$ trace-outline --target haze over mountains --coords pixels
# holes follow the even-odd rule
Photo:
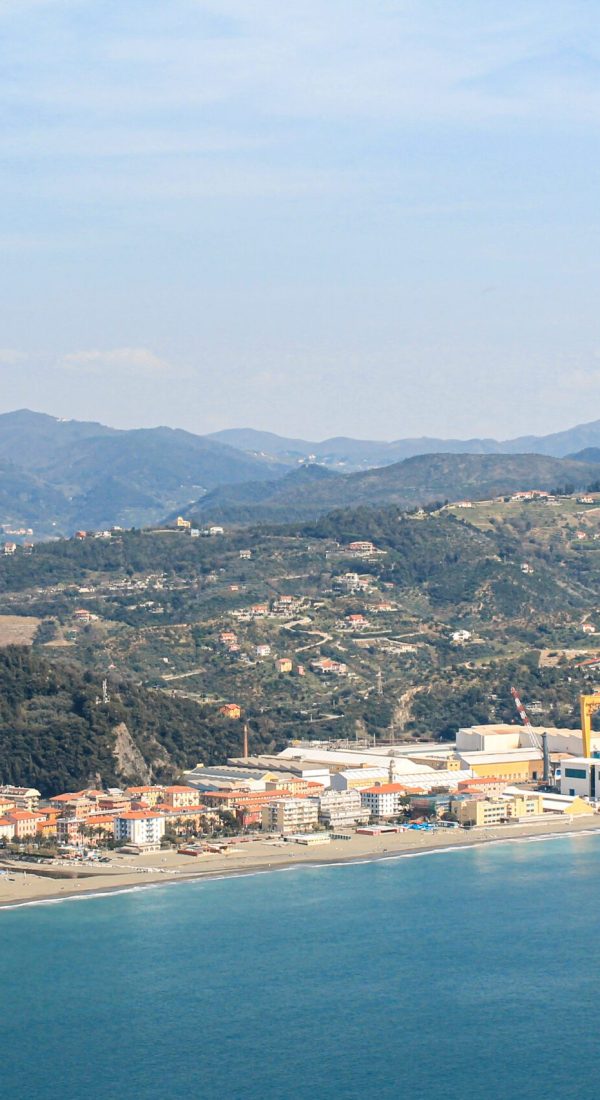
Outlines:
[[[156,523],[169,512],[184,505],[217,486],[275,477],[286,472],[280,463],[257,458],[201,436],[164,427],[124,431],[89,422],[64,421],[42,414],[24,410],[0,415],[0,524],[32,527],[36,535],[71,534],[78,528],[93,529],[118,525],[125,527]]]
[[[409,506],[433,500],[570,484],[579,490],[597,478],[600,453],[600,420],[545,437],[528,437],[509,441],[412,439],[386,443],[339,438],[317,443],[243,429],[202,436],[171,428],[119,430],[97,423],[62,420],[26,409],[0,415],[0,524],[10,529],[33,528],[35,538],[72,534],[74,530],[152,525],[177,512],[237,522],[305,517],[341,506],[385,502]]]
[[[413,456],[434,453],[489,454],[518,454],[533,453],[558,457],[572,456],[583,448],[600,448],[600,420],[544,436],[524,436],[503,441],[477,438],[465,440],[428,437],[398,439],[392,442],[363,440],[341,437],[332,438],[319,442],[282,437],[273,433],[257,431],[253,429],[232,429],[213,433],[209,438],[252,453],[266,456],[291,464],[301,461],[309,461],[342,469],[346,472],[377,466],[389,465]]]

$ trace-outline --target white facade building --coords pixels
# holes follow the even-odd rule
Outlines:
[[[116,840],[140,846],[159,846],[165,831],[165,816],[149,810],[127,811],[116,818],[114,824],[114,835]]]
[[[576,796],[589,798],[593,801],[600,799],[600,758],[593,758],[577,757],[563,760],[561,765],[560,790],[561,795]]]
[[[336,828],[366,822],[369,818],[369,810],[362,805],[361,794],[358,790],[352,789],[344,791],[328,790],[318,800],[320,821],[329,828]]]
[[[405,786],[398,784],[389,783],[369,788],[361,791],[361,798],[363,805],[368,811],[370,816],[377,818],[392,818],[401,813],[404,807],[402,800],[406,793]]]

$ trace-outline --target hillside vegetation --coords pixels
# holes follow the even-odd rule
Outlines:
[[[600,654],[600,500],[571,494],[551,501],[491,501],[468,508],[445,507],[407,513],[397,507],[341,509],[302,523],[236,528],[221,536],[193,538],[185,531],[123,531],[106,538],[50,542],[0,558],[0,611],[14,626],[38,624],[31,651],[6,648],[3,658],[0,780],[30,782],[43,787],[81,786],[97,775],[105,782],[170,774],[201,759],[208,763],[240,753],[242,722],[248,722],[251,751],[280,746],[292,738],[448,738],[461,723],[517,720],[509,687],[516,683],[538,724],[576,725],[578,690],[595,685],[595,670],[585,662]],[[220,712],[226,702],[242,707],[242,720],[227,721]],[[330,658],[342,672],[324,675],[318,663]],[[103,677],[109,681],[110,704],[99,703]],[[281,671],[276,659],[287,658],[292,667]]]
[[[231,523],[290,521],[314,517],[336,508],[395,504],[403,508],[422,506],[436,501],[490,498],[524,489],[552,490],[558,487],[586,488],[598,479],[598,465],[538,455],[466,455],[437,454],[420,456],[392,465],[347,475],[336,474],[316,465],[303,468],[278,481],[225,487],[215,490],[187,509],[186,514],[204,522],[208,520]]]
[[[3,783],[25,783],[37,787],[44,796],[64,790],[80,789],[87,785],[114,785],[174,779],[184,767],[221,761],[224,755],[240,752],[240,735],[237,725],[208,715],[195,703],[134,685],[131,681],[111,677],[109,703],[103,704],[101,682],[98,676],[71,663],[52,661],[18,646],[0,650],[0,778]],[[265,748],[277,743],[267,738]]]

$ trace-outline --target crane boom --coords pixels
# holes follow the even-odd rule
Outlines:
[[[543,746],[540,737],[536,734],[522,702],[515,688],[511,687],[511,693],[515,702],[515,706],[530,737],[531,744],[537,749],[542,750]]]

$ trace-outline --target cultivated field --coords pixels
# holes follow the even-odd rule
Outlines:
[[[5,647],[11,645],[31,645],[42,619],[31,616],[0,615],[0,647]]]

